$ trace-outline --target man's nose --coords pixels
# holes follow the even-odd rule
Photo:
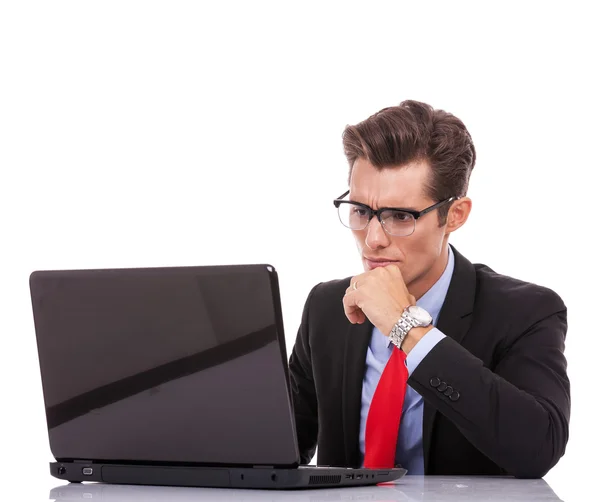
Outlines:
[[[370,221],[367,227],[367,233],[365,243],[370,249],[376,249],[389,246],[389,238],[387,234],[376,216],[373,216]]]

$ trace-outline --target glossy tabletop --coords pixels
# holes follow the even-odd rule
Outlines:
[[[98,484],[70,484],[58,485],[50,491],[49,498],[58,501],[82,501],[99,500],[109,502],[159,502],[244,501],[291,501],[295,502],[342,501],[470,501],[561,501],[547,482],[542,479],[534,480],[522,480],[511,478],[477,477],[417,476],[406,476],[395,483],[368,487],[317,489],[294,491],[237,490],[233,489],[160,487],[144,486]]]

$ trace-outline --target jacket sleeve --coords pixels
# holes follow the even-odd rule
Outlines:
[[[553,467],[564,453],[567,441],[570,410],[570,388],[566,370],[566,360],[563,353],[567,328],[566,309],[561,300],[558,306],[543,318],[536,321],[505,348],[492,372],[476,357],[448,336],[437,344],[412,373],[409,383],[430,404],[449,419],[473,445],[509,474],[521,478],[540,478]]]
[[[290,379],[298,444],[302,464],[308,464],[314,456],[317,444],[318,430],[318,413],[316,393],[313,377],[311,354],[311,349],[309,341],[309,313],[310,303],[318,284],[310,292],[304,307],[301,323],[289,362]]]

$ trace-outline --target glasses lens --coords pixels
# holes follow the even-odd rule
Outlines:
[[[385,229],[390,235],[399,236],[407,236],[412,234],[415,229],[415,220],[412,214],[403,211],[391,210],[387,210],[382,213],[381,216],[382,223]]]
[[[360,230],[365,228],[369,222],[369,211],[363,207],[350,203],[341,203],[338,209],[339,219],[343,225],[353,230]]]

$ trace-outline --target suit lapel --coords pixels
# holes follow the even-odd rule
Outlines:
[[[445,300],[436,326],[442,333],[460,343],[468,331],[471,323],[471,315],[474,306],[476,287],[476,276],[474,266],[451,245],[454,254],[455,262],[453,274]],[[423,415],[423,442],[425,474],[428,474],[429,457],[431,446],[431,440],[436,413],[435,409],[425,401]]]
[[[359,467],[360,461],[359,435],[362,386],[365,370],[367,349],[369,345],[373,328],[372,324],[368,320],[363,324],[350,324],[347,330],[345,341],[342,389],[342,396],[343,418],[342,423],[345,447],[346,465]]]

